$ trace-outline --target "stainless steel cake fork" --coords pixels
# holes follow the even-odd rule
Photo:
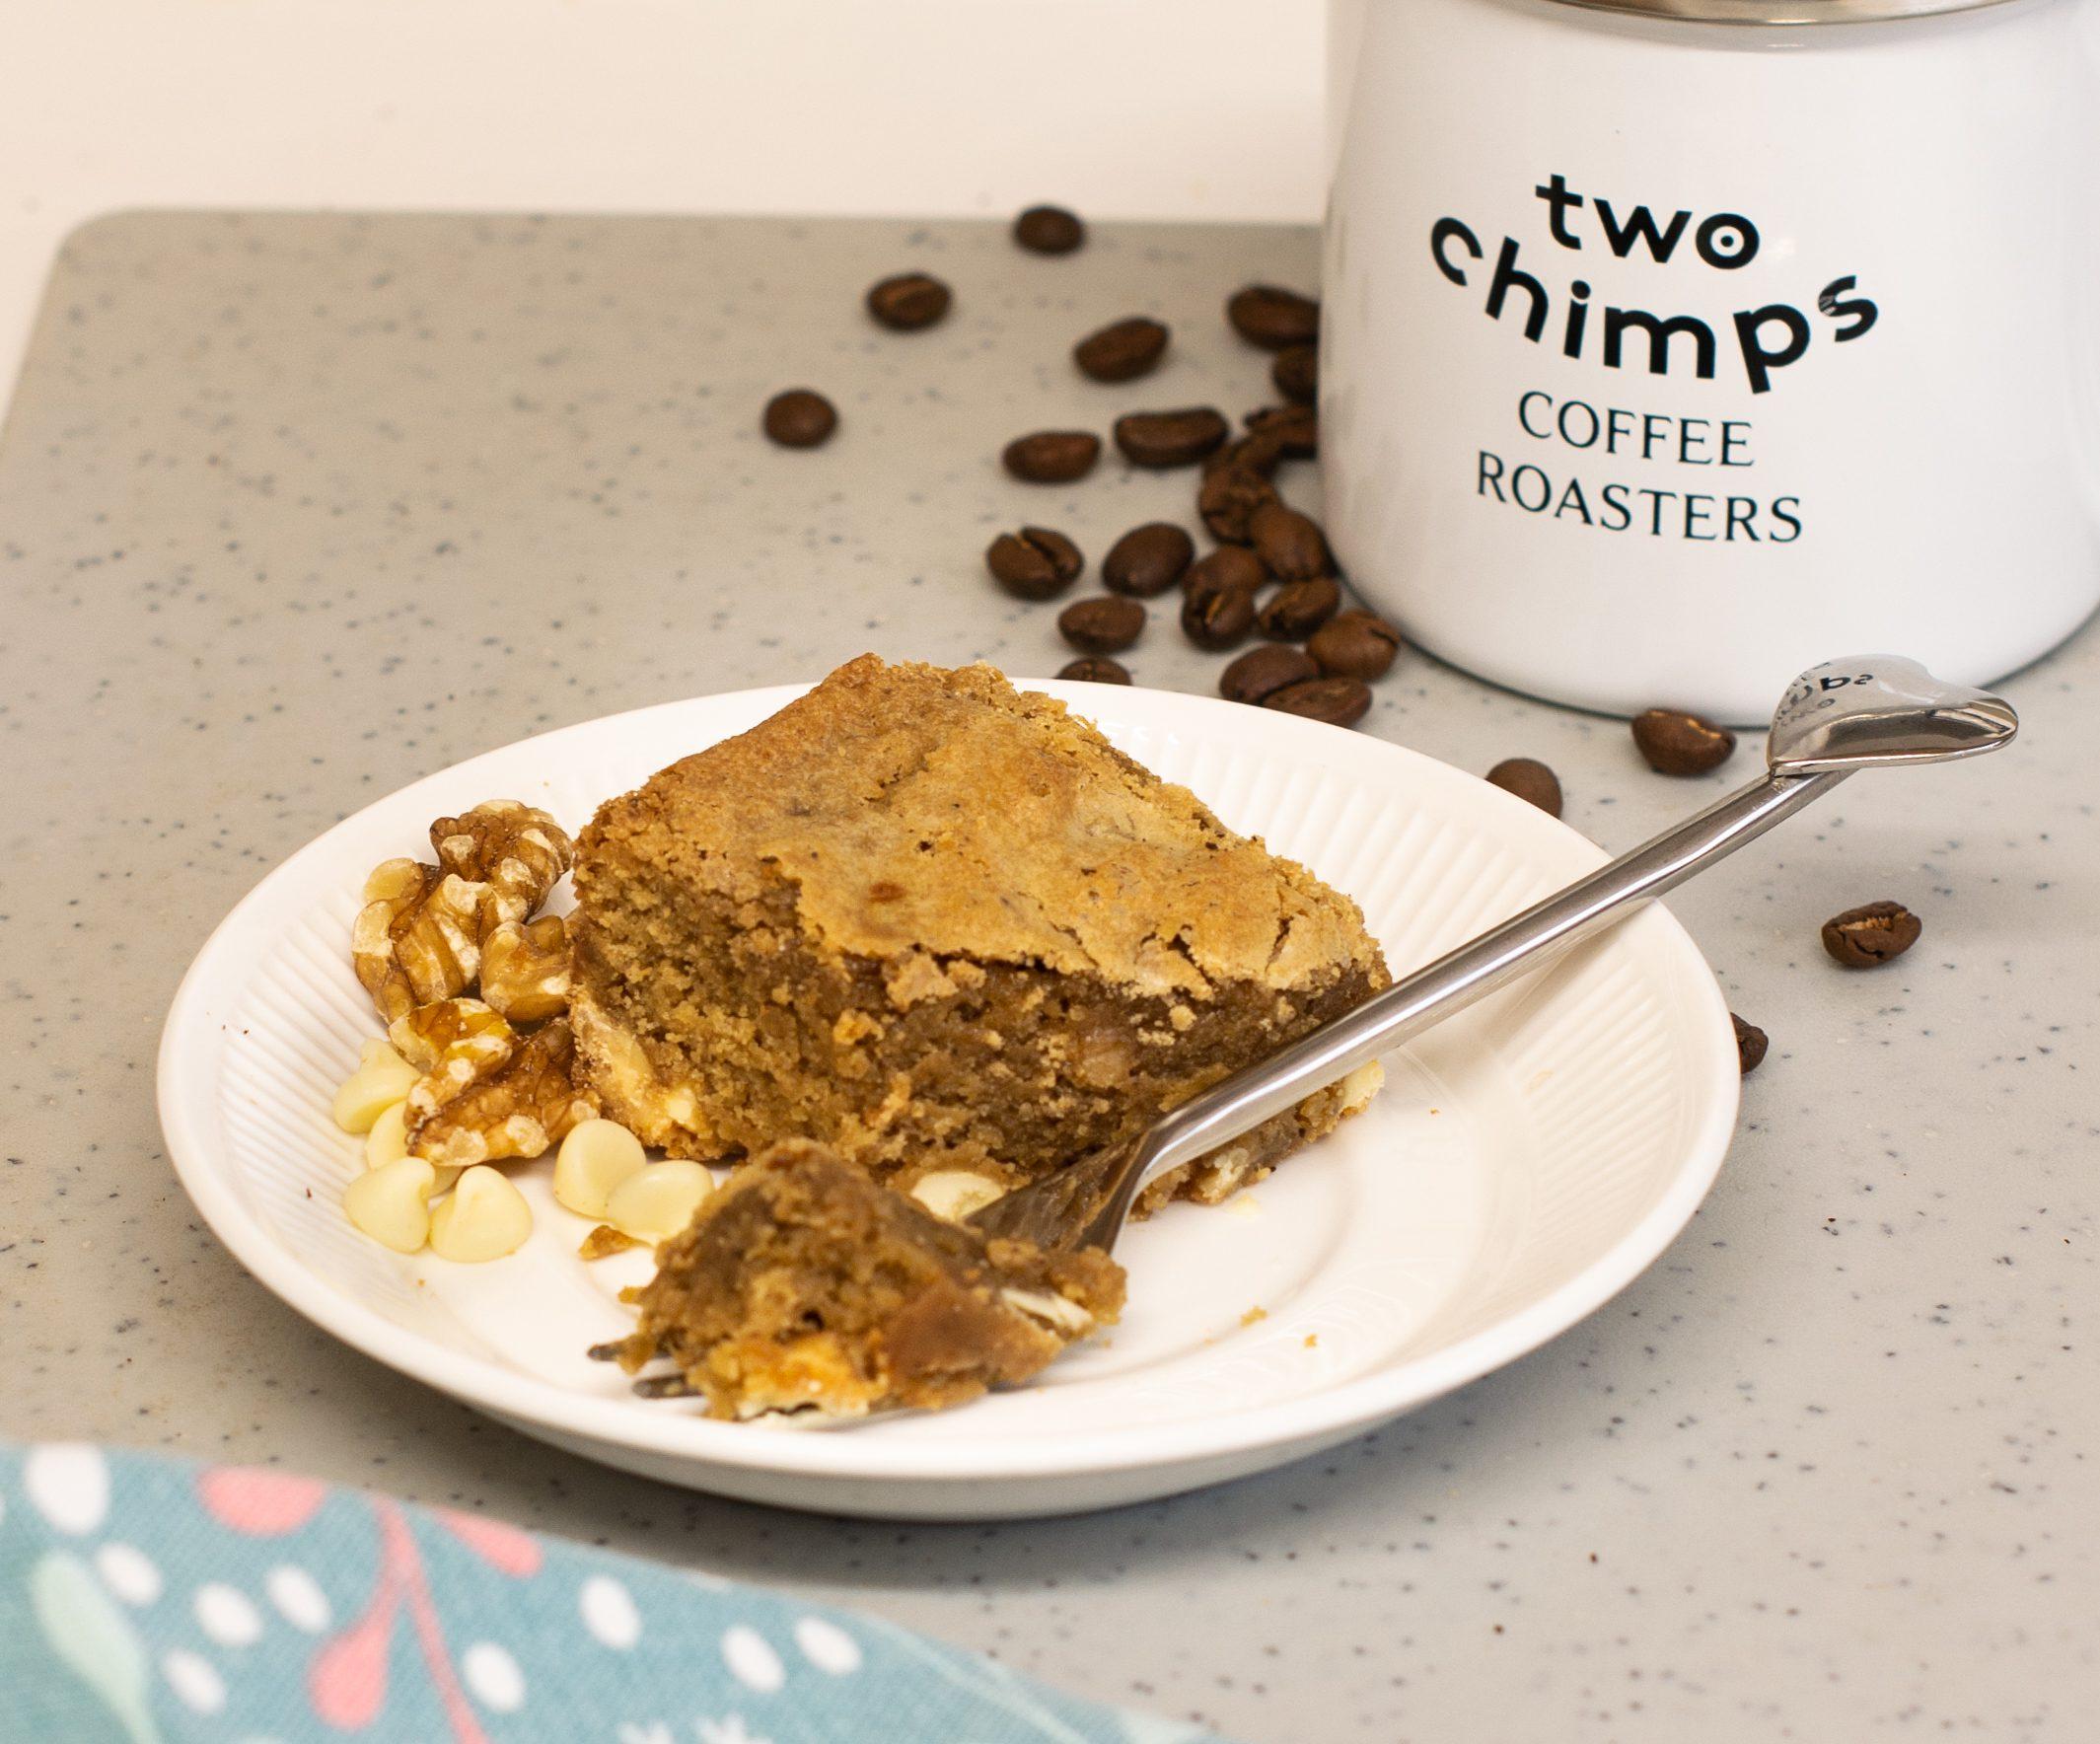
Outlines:
[[[1402,980],[1344,1015],[1165,1114],[1134,1140],[1090,1153],[1044,1181],[1006,1195],[967,1219],[986,1235],[1023,1237],[1048,1247],[1113,1247],[1140,1191],[1168,1171],[1224,1144],[1574,944],[1598,932],[1760,836],[1862,768],[1946,762],[1992,752],[2014,739],[2019,722],[2010,704],[1989,692],[1937,680],[1913,660],[1864,655],[1812,668],[1789,685],[1772,722],[1764,775],[1705,810]]]

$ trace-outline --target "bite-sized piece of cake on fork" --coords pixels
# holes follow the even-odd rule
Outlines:
[[[577,844],[573,1020],[587,1077],[612,1116],[675,1154],[714,1159],[756,1153],[779,1137],[814,1137],[902,1188],[933,1170],[975,1169],[1004,1188],[1036,1180],[1090,1148],[1129,1135],[1175,1105],[1362,1001],[1390,979],[1356,906],[1303,868],[1225,829],[1190,791],[1157,778],[1053,698],[1018,691],[988,666],[950,670],[861,657],[751,731],[684,760],[602,808]],[[1146,1196],[1221,1199],[1362,1105],[1377,1086],[1371,1067],[1158,1183]]]
[[[1125,1297],[1122,1269],[1098,1249],[1050,1254],[1023,1241],[990,1239],[934,1215],[818,1143],[789,1139],[741,1167],[681,1233],[661,1245],[655,1277],[637,1293],[638,1329],[613,1348],[630,1372],[664,1359],[673,1366],[650,1390],[702,1395],[713,1416],[732,1418],[804,1411],[844,1418],[895,1408],[943,1409],[1033,1376],[1069,1344],[1115,1321]]]

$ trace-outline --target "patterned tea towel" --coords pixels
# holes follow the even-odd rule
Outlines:
[[[1068,1698],[986,1660],[859,1614],[813,1607],[766,1591],[543,1538],[481,1516],[421,1507],[270,1470],[220,1468],[84,1444],[0,1445],[0,1744],[1193,1744],[1210,1733]]]

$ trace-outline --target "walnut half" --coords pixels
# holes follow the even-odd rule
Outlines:
[[[499,924],[528,920],[573,862],[573,841],[550,814],[510,798],[486,801],[456,817],[440,817],[430,826],[430,839],[443,869],[484,887],[480,914],[482,939]]]
[[[363,890],[365,905],[353,923],[351,954],[354,972],[389,1024],[421,1006],[453,997],[472,982],[480,967],[479,916],[485,887],[406,857],[384,862],[371,873]]]
[[[557,1019],[519,1041],[501,1059],[479,1071],[450,1094],[441,1094],[437,1079],[426,1076],[408,1097],[407,1137],[410,1154],[443,1166],[467,1166],[505,1158],[540,1156],[580,1122],[598,1114],[597,1098],[578,1087],[573,1077],[574,1046],[567,1020]]]
[[[537,1023],[566,1012],[570,991],[570,957],[566,923],[560,916],[544,916],[529,922],[505,921],[495,927],[481,943],[480,987],[482,999],[512,1023],[523,1025]]]

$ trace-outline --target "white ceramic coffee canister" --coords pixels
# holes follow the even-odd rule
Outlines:
[[[1431,653],[1518,690],[1618,713],[1666,702],[1761,722],[1791,675],[1840,649],[1887,647],[1976,683],[1994,679],[2051,649],[2100,599],[2100,0],[1338,0],[1331,22],[1331,189],[1325,248],[1321,412],[1328,531],[1354,584]]]

